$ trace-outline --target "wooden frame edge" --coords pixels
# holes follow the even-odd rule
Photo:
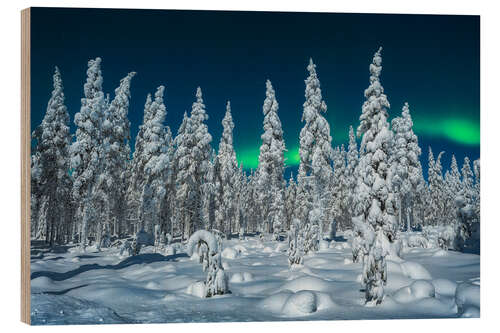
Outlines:
[[[30,170],[31,166],[31,137],[30,114],[31,83],[30,70],[31,65],[30,58],[30,34],[31,30],[30,17],[31,14],[30,7],[21,11],[21,321],[27,324],[31,324],[31,315],[30,268],[30,224],[31,174]]]

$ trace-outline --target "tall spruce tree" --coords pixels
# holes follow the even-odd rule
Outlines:
[[[130,123],[128,119],[128,113],[130,94],[130,86],[132,78],[135,76],[136,72],[132,72],[122,79],[121,79],[119,87],[115,89],[115,96],[113,100],[105,110],[102,128],[104,156],[103,163],[103,175],[99,180],[99,185],[100,189],[107,194],[108,199],[105,203],[103,224],[106,229],[117,235],[121,233],[121,224],[124,219],[124,214],[126,207],[125,202],[127,183],[127,170],[130,158]],[[99,232],[103,229],[99,227]]]
[[[411,217],[413,213],[414,200],[418,185],[421,180],[420,173],[421,168],[419,158],[422,151],[418,145],[418,139],[412,130],[413,124],[408,103],[404,103],[401,117],[397,117],[392,120],[392,127],[395,134],[393,147],[391,157],[391,164],[392,186],[398,198],[398,203],[399,223],[400,227],[406,226],[406,230],[410,231]],[[403,217],[407,221],[403,224]]]
[[[71,138],[69,128],[69,115],[66,108],[61,75],[56,66],[53,77],[53,90],[47,106],[46,112],[41,124],[35,131],[34,136],[37,140],[35,153],[32,159],[32,171],[33,181],[32,194],[34,210],[33,214],[36,229],[35,238],[43,239],[51,245],[56,241],[61,243],[68,241],[72,230],[71,225],[72,217],[71,185],[69,158],[69,148]]]
[[[393,135],[389,127],[387,110],[390,106],[380,81],[380,75],[382,68],[381,47],[375,54],[370,68],[370,84],[364,93],[366,100],[363,105],[358,130],[358,136],[362,136],[359,166],[359,175],[356,192],[361,213],[356,219],[358,229],[363,228],[365,254],[363,262],[363,281],[365,285],[365,299],[368,304],[378,304],[382,302],[384,295],[384,286],[387,280],[387,269],[385,259],[387,252],[385,243],[395,241],[397,222],[395,211],[394,198],[390,187],[389,176],[389,157]]]
[[[76,134],[76,140],[71,147],[71,165],[73,169],[73,197],[79,204],[77,216],[81,222],[80,225],[80,242],[83,249],[87,246],[88,240],[89,232],[93,235],[97,234],[97,214],[102,211],[103,199],[101,193],[96,190],[96,185],[102,175],[104,150],[102,140],[102,124],[106,105],[102,85],[103,80],[101,70],[101,57],[88,61],[87,79],[84,88],[84,98],[81,99],[81,107],[80,112],[76,113],[74,121],[77,127]]]
[[[177,175],[177,197],[179,208],[179,218],[184,228],[182,237],[187,238],[197,229],[204,225],[202,207],[203,209],[203,200],[202,189],[204,177],[209,167],[211,151],[212,151],[211,144],[212,138],[205,123],[208,118],[203,101],[201,89],[198,86],[196,94],[196,102],[193,103],[190,116],[187,120],[183,135],[179,139],[176,152],[176,160],[178,164]]]
[[[298,178],[298,194],[299,200],[305,200],[299,209],[303,211],[297,217],[304,219],[302,222],[311,225],[309,229],[318,229],[317,238],[323,232],[328,221],[326,221],[327,214],[325,214],[328,203],[328,192],[326,188],[332,176],[332,170],[331,166],[333,155],[333,150],[331,145],[330,126],[322,114],[326,112],[327,108],[326,104],[323,100],[319,81],[316,70],[316,66],[311,59],[307,68],[309,75],[305,82],[306,86],[305,91],[305,101],[303,105],[303,110],[302,121],[305,124],[300,133],[300,145],[299,149],[300,159]],[[313,231],[310,235],[314,235]],[[307,199],[309,197],[311,201]]]
[[[259,164],[257,172],[258,178],[258,201],[261,208],[262,216],[262,221],[264,224],[264,230],[269,233],[280,230],[283,216],[284,194],[285,183],[283,175],[284,171],[284,156],[285,146],[281,122],[277,113],[279,107],[272,84],[268,79],[266,82],[266,96],[263,106],[263,112],[264,116],[263,125],[264,132],[261,136],[262,142],[260,149]]]
[[[226,233],[226,235],[230,235],[232,230],[231,225],[237,218],[237,184],[239,173],[236,155],[233,145],[233,134],[234,124],[232,119],[230,102],[228,100],[226,107],[226,112],[222,121],[223,131],[219,146],[217,158],[218,166],[217,186],[218,190],[218,202],[216,216],[216,224],[222,227],[222,231]]]

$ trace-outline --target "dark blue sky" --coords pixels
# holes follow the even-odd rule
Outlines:
[[[79,111],[88,60],[100,56],[103,60],[104,91],[113,94],[120,79],[130,71],[138,72],[132,83],[132,96],[129,114],[134,138],[142,121],[144,101],[148,92],[153,93],[160,84],[166,85],[165,103],[168,111],[166,123],[176,132],[185,110],[190,110],[197,85],[201,87],[209,116],[208,127],[217,148],[222,127],[220,123],[224,114],[226,100],[231,100],[235,129],[235,144],[239,161],[250,167],[255,167],[262,129],[262,104],[265,97],[265,80],[270,79],[275,87],[291,165],[297,152],[304,94],[304,83],[309,56],[316,63],[324,98],[328,106],[327,118],[332,130],[334,145],[347,142],[348,125],[357,126],[369,76],[368,67],[378,46],[383,45],[383,70],[381,80],[391,104],[390,116],[399,115],[404,101],[409,102],[426,165],[428,145],[436,152],[445,150],[444,166],[448,166],[451,154],[455,152],[460,166],[466,154],[473,159],[479,158],[480,86],[479,16],[404,15],[182,11],[77,9],[33,8],[32,13],[32,128],[40,124],[50,95],[53,67],[59,66],[63,79],[67,104],[71,117]]]

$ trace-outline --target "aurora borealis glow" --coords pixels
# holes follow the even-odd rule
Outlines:
[[[459,165],[466,154],[472,159],[479,159],[480,127],[479,77],[479,16],[332,14],[296,13],[109,10],[34,8],[32,18],[32,129],[40,124],[50,95],[53,66],[59,66],[64,82],[66,101],[71,117],[79,110],[88,59],[100,56],[103,60],[104,90],[112,94],[121,77],[131,70],[138,72],[133,81],[129,116],[133,143],[142,119],[145,96],[162,83],[166,86],[167,123],[175,135],[185,110],[190,110],[196,87],[201,86],[209,118],[207,125],[214,139],[213,146],[217,149],[227,100],[231,100],[235,128],[234,139],[238,160],[247,168],[257,168],[262,126],[262,105],[265,95],[265,80],[270,78],[275,89],[287,147],[287,165],[293,170],[299,162],[298,147],[307,63],[310,56],[316,64],[324,98],[328,106],[326,117],[330,124],[334,145],[347,144],[349,124],[356,128],[369,78],[368,68],[373,54],[380,44],[383,48],[383,70],[381,80],[391,104],[390,118],[400,114],[403,103],[408,100],[423,153],[422,160],[425,167],[428,147],[456,154]],[[448,164],[445,154],[444,167]]]

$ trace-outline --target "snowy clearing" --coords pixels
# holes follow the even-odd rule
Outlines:
[[[360,276],[362,268],[361,263],[353,263],[350,242],[334,242],[320,251],[304,257],[304,265],[289,269],[286,248],[282,242],[260,240],[256,236],[244,240],[232,239],[223,241],[223,266],[228,277],[230,294],[205,298],[199,296],[199,281],[204,281],[206,275],[197,259],[188,257],[185,250],[173,255],[154,253],[154,247],[144,247],[139,255],[130,257],[121,256],[118,248],[103,249],[99,252],[91,247],[84,253],[77,247],[65,246],[49,252],[37,247],[32,247],[31,274],[32,301],[31,315],[33,324],[72,324],[249,321],[365,319],[479,317],[479,255],[440,250],[436,248],[404,248],[402,262],[388,260],[388,280],[385,299],[381,305],[372,307],[365,306]]]

